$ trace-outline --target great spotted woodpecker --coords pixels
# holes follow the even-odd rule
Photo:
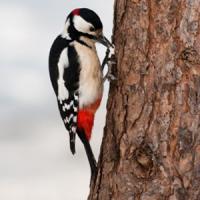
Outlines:
[[[66,129],[69,133],[70,139],[70,147],[72,154],[75,154],[75,138],[77,134],[84,145],[91,169],[92,174],[94,174],[96,170],[96,162],[89,142],[93,126],[95,113],[99,106],[102,98],[103,88],[103,77],[100,62],[96,51],[95,42],[99,42],[109,49],[113,45],[103,36],[103,25],[98,15],[92,10],[85,8],[80,8],[72,11],[68,16],[66,20],[63,32],[55,39],[51,48],[49,58],[49,67],[50,77],[57,99],[59,110]]]

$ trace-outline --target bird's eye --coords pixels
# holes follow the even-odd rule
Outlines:
[[[90,27],[90,31],[93,32],[95,31],[95,28],[94,27]]]

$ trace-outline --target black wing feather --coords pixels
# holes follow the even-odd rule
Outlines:
[[[58,104],[59,110],[65,126],[68,132],[69,132],[70,140],[70,147],[72,154],[75,154],[75,138],[77,131],[77,123],[78,105],[78,94],[76,91],[74,94],[70,94],[68,99],[61,102],[58,99]]]
[[[68,49],[68,55],[69,66],[64,67],[64,73],[63,78],[65,82],[65,86],[67,89],[69,93],[69,97],[63,101],[59,101],[57,98],[59,110],[65,126],[68,132],[69,132],[70,140],[70,148],[72,153],[74,154],[75,152],[75,138],[77,131],[76,129],[77,125],[78,103],[78,87],[80,68],[78,61],[78,57],[77,53],[70,40],[65,39],[60,36],[58,36],[54,42],[51,48],[49,58],[49,69],[51,81],[56,95],[57,95],[58,98],[58,86],[57,82],[59,74],[58,69],[58,62],[61,54],[63,50],[67,47]]]

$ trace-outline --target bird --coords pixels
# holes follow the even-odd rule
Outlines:
[[[103,92],[103,74],[99,58],[98,57],[95,44],[97,41],[109,49],[113,46],[110,41],[103,35],[103,25],[99,16],[93,10],[86,8],[76,8],[70,12],[66,19],[63,30],[54,40],[49,53],[49,73],[51,82],[55,93],[60,114],[65,126],[66,130],[69,134],[70,148],[73,155],[76,152],[75,145],[76,134],[83,144],[85,149],[90,166],[92,176],[97,170],[97,165],[90,143],[95,114],[101,103]]]

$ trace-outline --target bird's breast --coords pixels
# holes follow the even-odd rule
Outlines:
[[[95,46],[92,46],[92,48],[88,48],[88,47],[77,42],[75,42],[74,46],[77,52],[79,58],[80,68],[79,89],[79,108],[83,108],[89,106],[87,105],[93,104],[96,100],[101,98],[102,97],[103,89],[103,77],[100,63],[96,50]]]

